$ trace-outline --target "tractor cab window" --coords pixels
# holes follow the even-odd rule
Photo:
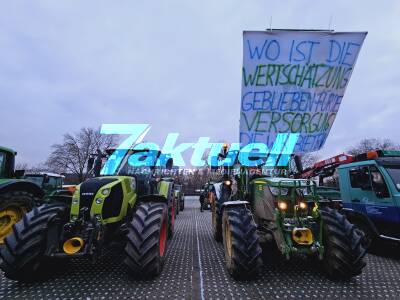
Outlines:
[[[49,187],[57,187],[57,179],[59,178],[53,177],[48,177],[48,181],[44,183],[44,186]]]
[[[0,152],[0,178],[6,177],[5,176],[6,174],[5,170],[6,154],[4,152]]]
[[[376,166],[371,166],[370,169],[371,178],[373,190],[378,198],[386,198],[390,197],[390,195],[386,184],[383,176],[379,170]]]
[[[351,187],[354,188],[359,188],[363,190],[372,190],[372,188],[370,178],[369,170],[368,166],[362,166],[364,167],[359,167],[353,168],[349,171]]]

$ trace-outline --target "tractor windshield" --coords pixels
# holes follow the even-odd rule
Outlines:
[[[398,191],[399,190],[400,192],[400,168],[388,167],[387,166],[386,170],[389,174],[395,185]]]
[[[159,153],[155,151],[143,150],[138,150],[125,157],[118,172],[118,175],[128,176],[147,175],[152,174],[154,165],[155,166],[157,158],[157,153]]]

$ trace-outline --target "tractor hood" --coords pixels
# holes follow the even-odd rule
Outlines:
[[[112,222],[118,221],[124,214],[128,206],[133,204],[136,199],[135,182],[134,178],[126,176],[109,176],[89,179],[78,186],[77,187],[72,199],[71,212],[71,219],[73,220],[81,216],[82,209],[86,209],[83,217],[87,220],[95,217],[97,221]]]

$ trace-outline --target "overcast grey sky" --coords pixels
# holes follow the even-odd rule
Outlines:
[[[153,126],[146,139],[162,142],[168,132],[180,132],[182,142],[194,141],[201,136],[210,136],[215,141],[227,140],[233,142],[238,140],[242,57],[242,30],[263,30],[269,26],[271,15],[273,28],[327,29],[332,15],[332,29],[339,31],[369,31],[334,125],[323,150],[319,153],[323,157],[337,153],[364,137],[388,137],[400,143],[400,131],[396,129],[400,108],[399,86],[400,72],[400,1],[226,1],[220,0],[182,1],[2,1],[0,13],[0,70],[1,124],[0,129],[1,145],[11,147],[18,151],[17,161],[33,165],[44,161],[50,152],[50,145],[62,141],[62,134],[75,131],[84,126],[98,126],[102,123],[148,123]]]

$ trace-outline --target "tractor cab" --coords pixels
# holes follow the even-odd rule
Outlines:
[[[16,152],[13,150],[8,148],[2,147],[0,147],[0,179],[5,178],[10,178],[14,177],[14,169]]]
[[[172,184],[168,184],[168,191],[165,191],[166,196],[172,193],[172,191],[173,179],[168,177],[168,170],[171,170],[173,162],[171,158],[164,154],[160,151],[144,149],[145,150],[135,150],[133,149],[128,151],[120,166],[116,172],[119,176],[130,176],[135,178],[138,195],[155,194],[158,189],[158,191],[166,189],[164,186],[163,182],[168,182]]]
[[[36,184],[40,187],[45,191],[46,195],[51,195],[55,192],[63,189],[63,184],[64,176],[59,174],[44,172],[40,172],[38,173],[31,173],[25,174],[24,179],[25,179],[32,182]]]

